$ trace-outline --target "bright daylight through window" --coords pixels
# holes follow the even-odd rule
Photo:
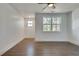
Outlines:
[[[32,27],[33,24],[31,23],[33,23],[32,20],[29,20],[28,23],[28,27]]]
[[[60,29],[61,25],[60,27],[61,23],[61,17],[57,17],[59,16],[55,17],[43,17],[43,31],[51,31],[56,32],[54,31],[58,32],[59,31],[60,33]]]

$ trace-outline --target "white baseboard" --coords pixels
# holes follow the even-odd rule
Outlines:
[[[28,37],[24,37],[27,38],[36,38],[33,36],[26,36]]]
[[[35,37],[35,41],[49,41],[47,42],[51,41],[54,42],[52,41],[64,42],[65,41],[69,41],[66,39],[61,39],[51,38],[47,38]]]
[[[0,51],[0,57],[2,55],[7,51],[13,47],[25,38],[20,38],[22,39],[17,40],[14,42],[9,43],[9,44],[5,46],[7,47],[5,47],[1,50]]]
[[[43,41],[48,42],[68,42],[68,40],[51,40],[53,39],[49,40],[41,39],[43,40],[39,39],[36,39],[35,37],[35,41],[38,42],[45,42]]]

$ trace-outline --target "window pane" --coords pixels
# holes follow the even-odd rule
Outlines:
[[[47,18],[43,17],[43,24],[51,24],[51,18]]]
[[[29,20],[28,23],[32,23],[33,22]]]
[[[52,17],[52,24],[57,24],[57,20],[56,17]]]
[[[51,31],[51,25],[43,25],[43,31]]]
[[[32,27],[32,23],[28,23],[28,27]]]
[[[28,25],[26,26],[31,27],[32,27],[32,20],[28,20]]]
[[[52,31],[56,31],[57,29],[57,25],[52,25]]]
[[[61,17],[57,17],[57,24],[61,24]]]
[[[60,25],[57,25],[57,31],[60,31]]]

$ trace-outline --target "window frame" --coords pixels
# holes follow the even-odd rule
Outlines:
[[[60,16],[54,17],[56,16],[51,17],[43,17],[43,21],[44,23],[44,18],[51,18],[51,20],[51,24],[44,24],[43,23],[43,28],[44,28],[44,26],[45,25],[50,25],[51,26],[50,29],[52,30],[48,31],[44,31],[44,29],[43,29],[43,32],[60,32],[61,30],[61,22],[62,19],[59,20],[60,22],[59,24],[57,23],[57,19],[58,19],[57,17],[59,17],[62,18]],[[56,24],[53,24],[53,19],[52,18],[55,18],[53,17],[57,18],[56,19]],[[56,30],[54,31],[53,30],[53,26],[56,25]],[[58,25],[59,25],[59,26],[60,30],[57,30]]]

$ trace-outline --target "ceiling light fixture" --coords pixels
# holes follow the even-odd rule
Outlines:
[[[48,4],[48,7],[52,7],[50,8],[55,9],[56,8],[55,3],[51,3],[53,4]]]
[[[48,7],[52,7],[53,5],[54,4],[49,4]]]
[[[46,6],[41,10],[44,10],[49,7],[50,10],[50,8],[55,9],[56,7],[56,3],[37,3],[40,4],[46,4]]]
[[[56,7],[54,3],[53,4],[52,8],[55,9]]]

